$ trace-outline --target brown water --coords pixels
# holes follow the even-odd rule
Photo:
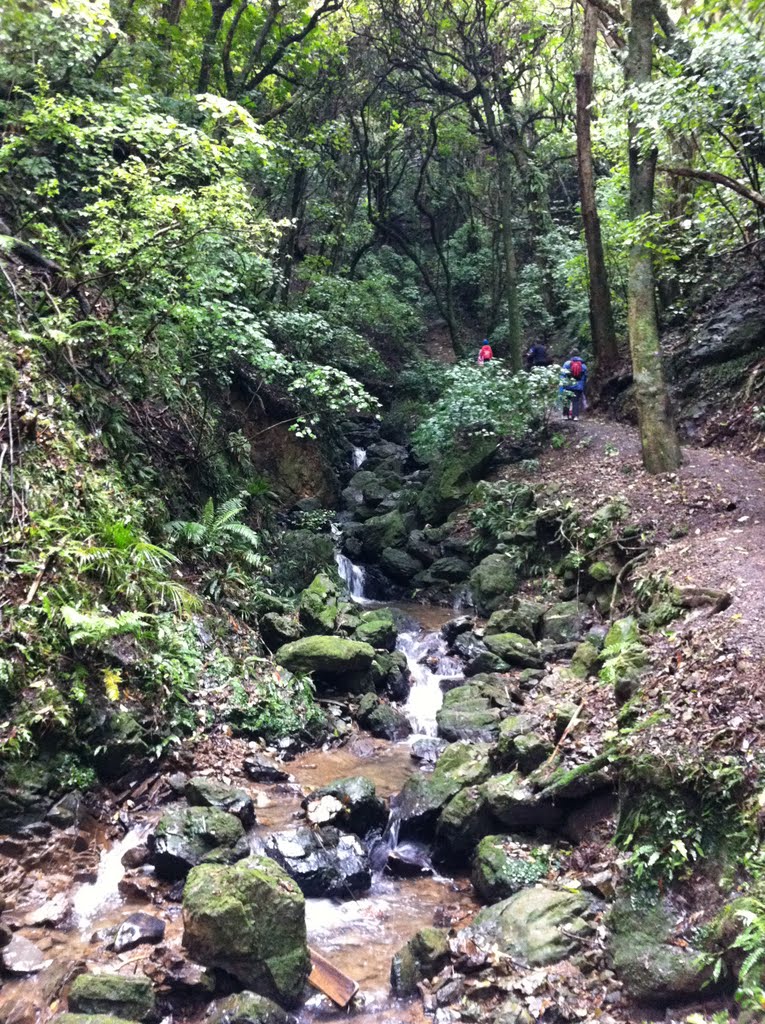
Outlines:
[[[419,1000],[402,1003],[391,996],[389,986],[391,956],[418,930],[427,925],[451,923],[466,919],[476,910],[468,880],[425,876],[417,879],[396,879],[385,876],[376,879],[370,892],[357,900],[308,899],[306,917],[310,944],[357,981],[362,991],[352,1018],[360,1024],[417,1024],[424,1020]],[[92,969],[135,973],[153,953],[152,946],[142,946],[118,956],[89,941],[94,930],[119,923],[130,911],[142,910],[159,915],[166,923],[165,945],[182,953],[181,905],[165,900],[165,889],[158,887],[155,904],[124,899],[117,888],[124,872],[119,861],[124,851],[140,843],[160,812],[139,815],[133,832],[111,845],[103,842],[97,881],[91,884],[69,886],[74,902],[70,931],[48,927],[20,929],[53,961],[50,967],[33,977],[7,982],[0,994],[0,1023],[5,1024],[44,1024],[62,1007],[52,999],[53,979],[64,965],[83,960]],[[295,824],[303,793],[344,776],[363,774],[373,779],[381,796],[387,797],[397,792],[417,766],[410,756],[409,742],[395,744],[361,735],[340,749],[306,752],[287,766],[297,784],[256,786],[244,783],[256,800],[258,820],[252,837]],[[443,645],[434,633],[451,614],[445,609],[408,605],[401,608],[414,623],[404,631],[402,641],[414,681],[409,715],[425,733],[433,732],[434,715],[441,699],[437,676],[453,673],[454,665],[444,657]],[[341,1011],[316,993],[299,1014],[304,1024],[345,1019],[349,1011]],[[202,1011],[175,1016],[180,1024],[200,1021]],[[417,661],[430,651],[428,666]]]

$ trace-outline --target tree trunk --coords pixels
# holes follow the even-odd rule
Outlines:
[[[591,131],[591,106],[593,95],[593,79],[599,17],[597,10],[588,0],[584,0],[584,15],[581,66],[575,75],[576,89],[577,160],[581,210],[587,251],[589,278],[589,314],[595,361],[601,374],[614,366],[618,360],[618,349],[615,332],[613,311],[603,248],[599,216],[596,203]]]
[[[216,44],[221,25],[225,14],[234,0],[212,0],[211,9],[211,20],[203,44],[197,90],[198,94],[208,92],[213,65],[215,60]]]
[[[681,463],[681,453],[669,407],[669,398],[661,360],[655,290],[655,277],[651,249],[640,237],[645,227],[639,222],[652,212],[657,154],[641,152],[634,115],[629,116],[629,147],[630,212],[635,238],[629,253],[628,308],[629,337],[644,465],[651,474],[675,470]],[[653,0],[633,0],[628,55],[625,65],[625,76],[628,87],[650,82],[652,68]]]
[[[502,242],[505,270],[505,296],[507,312],[508,333],[507,352],[513,372],[519,372],[522,367],[522,350],[521,321],[518,294],[518,278],[512,222],[513,211],[512,198],[512,181],[509,152],[503,146],[497,153],[499,194]]]

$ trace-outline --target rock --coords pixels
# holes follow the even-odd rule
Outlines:
[[[393,652],[398,632],[393,614],[387,607],[361,613],[360,623],[354,632],[353,639],[370,645],[374,648]]]
[[[471,575],[471,564],[462,558],[453,555],[439,558],[422,574],[421,579],[426,585],[444,583],[461,583]]]
[[[48,810],[45,816],[47,821],[59,828],[64,829],[69,828],[78,823],[82,816],[83,811],[81,794],[76,791],[65,794]]]
[[[89,738],[98,752],[94,756],[96,770],[102,779],[111,780],[125,774],[138,759],[145,757],[150,753],[144,730],[133,714],[123,711],[118,711],[107,716],[98,730]]]
[[[124,1018],[120,1018],[112,1015],[102,1014],[94,1014],[64,1013],[56,1016],[53,1020],[52,1024],[126,1024]]]
[[[380,564],[384,572],[393,580],[405,585],[411,584],[423,571],[423,563],[404,550],[399,548],[386,547],[382,552],[380,558]]]
[[[588,641],[584,641],[578,645],[573,655],[569,670],[577,678],[584,679],[596,672],[600,656],[598,649]]]
[[[264,845],[265,852],[281,866],[295,880],[306,897],[334,897],[343,899],[356,897],[370,889],[372,879],[370,863],[363,846],[355,835],[344,835],[335,828],[329,827],[314,830],[305,826],[269,835]]]
[[[428,566],[438,559],[439,555],[439,550],[437,545],[432,543],[427,540],[423,531],[415,530],[410,533],[406,543],[406,551],[423,566]]]
[[[472,881],[475,889],[484,901],[491,903],[506,899],[522,889],[537,884],[547,873],[547,866],[536,860],[523,858],[508,851],[507,837],[499,835],[486,835],[479,843],[473,860]]]
[[[530,640],[515,633],[501,633],[487,636],[484,641],[487,648],[509,665],[521,668],[541,668],[543,663],[538,649],[534,641]]]
[[[591,910],[590,898],[583,895],[542,887],[526,888],[506,899],[480,911],[470,926],[462,931],[480,948],[487,951],[494,948],[529,967],[544,966],[557,962],[574,953],[581,944],[581,940],[593,931],[586,918]]]
[[[6,945],[0,951],[0,961],[4,970],[10,974],[23,975],[37,973],[50,963],[38,947],[33,943],[16,932]]]
[[[289,773],[278,767],[259,754],[255,754],[243,759],[243,769],[245,773],[252,781],[262,783],[280,783],[290,781],[291,777]]]
[[[329,634],[335,630],[338,616],[338,588],[332,579],[321,573],[315,577],[311,583],[300,595],[298,601],[298,615],[300,624],[307,634]]]
[[[151,974],[151,978],[162,992],[176,993],[184,997],[202,997],[207,1001],[215,991],[215,971],[208,970],[186,959],[171,948],[166,948],[146,963],[145,970]]]
[[[484,558],[472,572],[470,578],[470,584],[477,610],[480,615],[488,615],[499,608],[506,606],[508,597],[512,595],[517,585],[518,579],[514,561],[507,554],[495,553]]]
[[[492,764],[502,770],[507,771],[516,768],[523,774],[528,774],[535,770],[549,757],[553,750],[553,745],[537,732],[538,723],[528,715],[522,714],[508,717],[502,721],[497,742],[491,753]]]
[[[469,740],[480,742],[489,742],[495,739],[499,733],[500,717],[500,710],[493,706],[490,698],[480,695],[476,688],[471,686],[453,688],[444,697],[444,701],[436,716],[439,734],[450,741]]]
[[[311,821],[311,805],[325,797],[332,797],[340,806],[328,822],[342,829],[363,837],[372,829],[384,828],[388,820],[388,812],[385,802],[376,795],[376,788],[373,781],[363,776],[354,776],[338,780],[318,789],[302,803],[307,810],[307,818]]]
[[[167,776],[166,780],[173,793],[179,797],[183,797],[188,783],[189,777],[185,772],[178,771]]]
[[[437,823],[435,842],[435,860],[453,865],[457,865],[468,862],[481,838],[493,829],[493,821],[482,788],[478,786],[464,788],[448,802],[442,811]]]
[[[463,742],[451,744],[441,755],[431,776],[420,773],[412,775],[392,803],[395,815],[400,822],[401,837],[409,835],[428,834],[435,824],[441,810],[461,789],[480,783],[489,776],[488,746]]]
[[[137,912],[129,915],[119,926],[114,939],[114,951],[119,953],[129,950],[141,944],[156,944],[162,941],[165,931],[165,924],[161,919],[142,912]]]
[[[71,910],[71,900],[67,894],[62,892],[57,894],[39,907],[27,913],[22,921],[26,927],[34,927],[43,925],[60,926],[67,918]]]
[[[423,521],[432,524],[442,524],[449,514],[460,506],[475,486],[475,480],[487,468],[497,449],[497,443],[493,438],[475,437],[462,446],[455,446],[437,463],[432,466],[425,486],[418,496],[417,509]]]
[[[386,871],[395,877],[417,877],[433,874],[433,867],[426,847],[420,844],[403,842],[398,844],[389,854],[386,865]]]
[[[450,620],[441,627],[440,634],[450,647],[459,635],[472,631],[475,624],[475,620],[468,616],[461,616]]]
[[[280,648],[275,655],[276,662],[295,674],[312,673],[320,680],[329,678],[341,684],[345,675],[369,670],[375,656],[374,648],[368,644],[342,638],[326,636],[312,636],[295,641]]]
[[[295,1005],[299,1000],[310,969],[310,959],[306,941],[305,900],[297,884],[271,858],[260,856],[247,859],[232,866],[204,865],[194,868],[189,875],[183,894],[184,945],[193,959],[206,966],[222,968],[257,993],[267,995],[288,1006]]]
[[[446,741],[442,739],[426,737],[418,739],[413,742],[410,749],[410,755],[413,759],[421,762],[425,764],[435,764],[441,754],[447,745]]]
[[[391,987],[395,995],[401,998],[413,995],[417,990],[417,986],[421,981],[434,977],[449,961],[448,933],[441,929],[426,927],[417,932],[393,957],[391,967]]]
[[[285,644],[300,638],[301,634],[300,624],[296,619],[284,614],[274,612],[270,612],[258,619],[258,628],[262,639],[268,649],[274,651]]]
[[[241,788],[229,786],[217,781],[204,777],[195,777],[188,782],[185,794],[190,805],[207,807],[232,814],[238,818],[247,829],[255,823],[255,813],[253,801],[247,792]]]
[[[584,616],[582,607],[575,601],[569,601],[554,605],[544,613],[542,628],[543,637],[557,643],[566,643],[580,640],[584,630]]]
[[[208,1012],[206,1020],[207,1024],[295,1024],[296,1019],[271,1000],[251,992],[246,991],[229,996],[216,1002]]]
[[[241,821],[231,814],[204,807],[170,809],[160,820],[153,835],[149,839],[152,861],[159,876],[171,880],[183,878],[191,868],[205,861],[220,859],[224,862],[230,862],[247,856],[249,849]]]
[[[371,517],[362,524],[358,534],[361,545],[362,556],[366,561],[373,562],[379,561],[383,551],[387,549],[403,548],[407,540],[407,530],[401,513],[397,510],[393,510],[382,515]]]
[[[389,704],[383,701],[375,694],[367,694],[362,699],[358,707],[357,716],[359,723],[375,736],[393,741],[402,740],[412,733],[412,728],[408,718],[401,712]]]
[[[124,1019],[135,1021],[144,1021],[152,1015],[155,1005],[155,997],[151,983],[147,978],[139,976],[126,976],[115,974],[81,974],[72,983],[68,998],[69,1009],[77,1013],[88,1014],[105,1014]]]
[[[619,566],[604,560],[600,560],[590,564],[587,570],[588,574],[593,581],[603,584],[608,583],[613,583],[617,576],[619,571]]]
[[[516,597],[509,603],[508,607],[499,609],[491,614],[485,629],[485,636],[507,633],[514,633],[531,640],[536,640],[539,636],[542,617],[544,610],[542,606],[535,602]]]
[[[550,802],[536,794],[517,772],[494,776],[484,784],[484,793],[489,809],[496,819],[510,830],[527,831],[539,828],[554,829],[561,822],[563,815],[561,810]]]
[[[370,677],[376,689],[385,692],[392,701],[406,701],[410,691],[410,680],[406,656],[399,651],[391,652],[377,652],[372,666]]]
[[[151,858],[151,853],[147,844],[143,843],[126,851],[121,858],[121,863],[125,868],[130,869],[138,868],[150,862]]]
[[[623,983],[628,994],[639,1001],[664,1006],[682,999],[700,997],[711,975],[711,968],[702,961],[700,950],[689,945],[679,946],[672,943],[675,921],[667,900],[637,907],[627,899],[618,899],[608,919],[610,930],[610,951],[614,972]]]

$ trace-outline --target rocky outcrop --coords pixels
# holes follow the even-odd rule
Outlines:
[[[295,829],[275,833],[268,837],[264,846],[265,852],[281,866],[295,880],[306,897],[320,897],[353,898],[367,891],[371,885],[371,867],[365,851],[357,836],[343,834],[337,828],[328,827],[317,829],[300,827]]]
[[[233,866],[203,865],[193,869],[188,878],[183,895],[183,943],[192,959],[205,966],[221,968],[258,994],[266,995],[287,1006],[296,1005],[310,970],[310,958],[307,950],[304,897],[298,886],[276,862],[265,856],[249,858]]]

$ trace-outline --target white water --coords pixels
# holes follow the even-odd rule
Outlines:
[[[415,736],[437,736],[436,715],[443,702],[443,693],[439,684],[443,678],[461,673],[462,669],[460,661],[446,654],[446,643],[439,633],[430,633],[415,629],[400,633],[397,642],[397,648],[406,656],[412,679],[412,683],[408,699],[403,708],[412,725]]]
[[[360,468],[366,460],[367,456],[366,450],[361,448],[355,447],[352,453],[352,468],[356,471],[360,469]]]
[[[149,830],[150,826],[144,823],[128,832],[123,838],[101,853],[96,880],[92,883],[83,884],[75,890],[72,903],[74,920],[77,927],[82,933],[88,932],[98,917],[119,904],[122,898],[117,888],[126,871],[120,860],[126,852],[141,843]]]
[[[344,582],[351,597],[359,603],[363,603],[365,599],[364,593],[365,585],[365,571],[363,567],[352,562],[347,556],[336,550],[335,559],[340,577]]]

